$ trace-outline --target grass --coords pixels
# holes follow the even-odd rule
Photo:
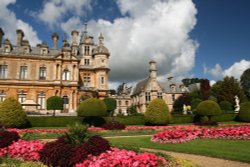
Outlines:
[[[115,146],[135,146],[145,148],[156,149],[168,151],[180,152],[189,153],[208,156],[226,159],[228,159],[250,163],[250,141],[228,140],[205,139],[199,139],[191,141],[187,143],[177,144],[168,144],[154,143],[150,141],[150,137],[135,137],[131,138],[112,138],[108,139],[114,147]]]

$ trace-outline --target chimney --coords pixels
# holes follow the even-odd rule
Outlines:
[[[55,32],[52,34],[53,46],[54,47],[52,48],[57,49],[57,42],[59,38],[58,34]]]
[[[152,79],[156,79],[157,77],[157,71],[156,62],[152,60],[149,62],[150,66],[150,71],[149,69],[150,74],[150,78]]]
[[[0,28],[0,48],[2,44],[2,38],[3,40],[4,33],[1,27]]]
[[[75,30],[74,29],[71,33],[72,39],[72,46],[77,45],[78,45],[78,38],[79,32]]]
[[[21,29],[17,29],[19,30],[16,30],[17,36],[17,46],[21,46],[22,44],[22,42],[24,35],[23,31]]]

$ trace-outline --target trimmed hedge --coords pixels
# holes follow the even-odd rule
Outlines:
[[[219,104],[211,100],[206,100],[204,101],[203,101],[200,103],[198,105],[196,109],[197,109],[197,114],[199,115],[206,116],[210,116],[217,115],[221,114],[221,110],[219,105],[217,105]]]
[[[81,123],[83,119],[83,118],[78,117],[74,116],[63,116],[57,117],[47,116],[43,116],[41,117],[27,117],[28,119],[29,125],[32,127],[66,127],[68,125],[74,125],[76,122]]]
[[[211,121],[220,122],[227,122],[234,121],[236,119],[237,115],[238,114],[234,113],[232,114],[224,114],[216,115],[211,117]]]
[[[194,115],[180,115],[175,114],[171,115],[171,118],[170,123],[173,124],[180,124],[189,123],[193,123]]]
[[[82,102],[81,102],[77,109],[77,112],[78,116],[83,117],[99,117],[106,116],[108,115],[107,111],[107,107],[105,103],[101,100],[96,98],[90,98],[86,100]]]
[[[226,111],[232,111],[233,109],[232,108],[232,104],[230,102],[226,101],[222,101],[219,103],[221,110]]]
[[[115,117],[115,121],[122,123],[120,124],[129,125],[143,125],[145,124],[145,120],[143,115],[139,115],[141,116],[121,116]],[[110,122],[112,121],[110,117],[105,117],[104,120],[105,118],[106,122]]]

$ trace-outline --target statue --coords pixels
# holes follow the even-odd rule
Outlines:
[[[235,98],[235,105],[236,103],[235,108],[235,112],[238,113],[240,109],[239,101],[240,103],[238,96],[237,95],[233,98]]]
[[[187,107],[184,103],[183,108],[183,114],[186,115],[187,115]]]

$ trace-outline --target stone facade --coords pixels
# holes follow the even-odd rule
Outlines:
[[[82,32],[80,42],[78,38],[79,32],[75,30],[71,32],[72,38],[70,45],[65,38],[63,41],[63,45],[61,48],[57,48],[58,37],[57,33],[52,33],[53,48],[49,48],[46,43],[39,44],[35,47],[31,47],[28,40],[24,40],[25,35],[22,30],[17,30],[17,41],[15,45],[6,38],[2,44],[4,32],[0,27],[0,101],[2,101],[6,98],[11,96],[17,98],[22,103],[26,100],[32,100],[40,105],[36,107],[37,111],[46,111],[46,100],[52,96],[61,96],[64,100],[64,110],[61,112],[74,112],[79,104],[81,96],[88,96],[102,98],[108,95],[108,88],[109,58],[110,55],[108,50],[104,45],[103,41],[104,39],[102,34],[100,33],[98,45],[94,44],[93,37],[89,36],[87,32],[87,28]]]
[[[160,98],[164,100],[168,106],[171,112],[172,110],[174,101],[180,96],[188,92],[188,89],[182,84],[175,83],[173,80],[173,77],[169,77],[166,82],[161,82],[157,81],[157,70],[156,63],[155,61],[151,61],[149,62],[150,66],[150,76],[147,78],[137,83],[131,95],[132,99],[132,105],[136,106],[137,110],[137,112],[142,113],[146,112],[146,108],[150,101],[154,100],[152,99]]]

